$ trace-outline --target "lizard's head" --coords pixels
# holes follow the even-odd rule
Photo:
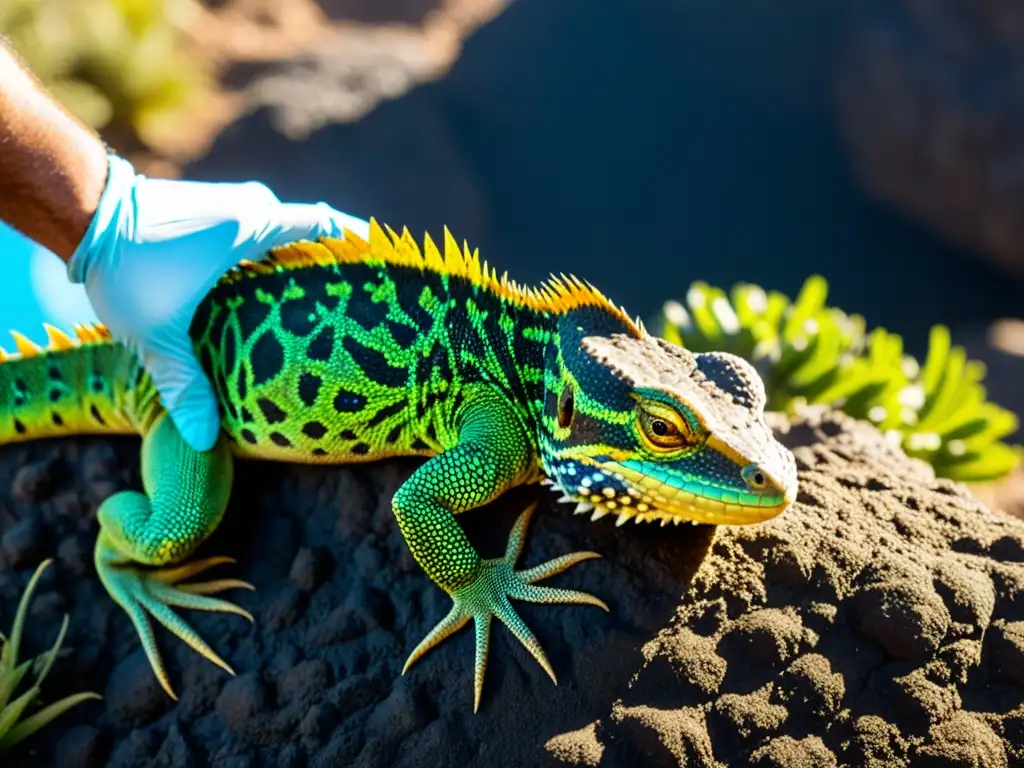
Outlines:
[[[574,350],[565,349],[555,371],[546,378],[545,433],[542,451],[545,470],[564,501],[575,501],[578,513],[593,512],[593,519],[612,513],[623,522],[747,524],[768,520],[784,511],[794,499],[798,485],[792,453],[776,441],[764,418],[765,393],[762,381],[749,362],[728,353],[693,353],[650,335],[639,338],[618,334],[608,337],[588,336]]]

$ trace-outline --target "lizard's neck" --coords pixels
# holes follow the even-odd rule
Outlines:
[[[583,350],[582,340],[590,335],[606,337],[621,333],[632,335],[636,332],[617,318],[597,308],[587,307],[553,318],[551,340],[544,350],[544,372],[539,415],[536,421],[538,451],[541,465],[550,477],[557,454],[563,445],[567,427],[565,416],[575,408],[578,412],[582,400],[599,407],[591,408],[587,418],[600,419],[601,410],[599,406],[600,393],[593,390],[601,376],[587,377],[587,370],[600,365]],[[570,390],[575,393],[576,402],[567,402],[567,394]]]

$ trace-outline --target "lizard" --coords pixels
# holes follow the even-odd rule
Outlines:
[[[503,622],[557,685],[557,677],[541,645],[509,600],[609,607],[588,593],[537,584],[597,554],[577,551],[516,571],[534,503],[514,523],[504,557],[483,560],[463,533],[455,515],[484,505],[515,486],[543,483],[581,514],[635,523],[753,524],[780,515],[795,498],[797,479],[793,455],[775,439],[764,417],[765,387],[753,367],[740,357],[720,352],[694,353],[657,337],[589,283],[572,276],[556,275],[536,287],[522,285],[491,267],[445,228],[442,249],[426,234],[423,243],[370,219],[367,240],[347,229],[342,237],[298,242],[271,249],[262,260],[241,262],[222,275],[197,308],[188,331],[201,366],[212,382],[222,415],[222,430],[213,450],[196,452],[182,439],[139,358],[99,324],[75,324],[73,337],[49,324],[44,348],[14,330],[15,353],[0,352],[0,444],[71,435],[126,434],[142,436],[140,463],[143,491],[120,490],[99,503],[94,565],[103,586],[131,620],[159,684],[176,699],[155,638],[150,617],[229,674],[234,671],[174,608],[219,611],[254,619],[248,611],[216,594],[253,585],[231,577],[197,582],[188,579],[233,559],[215,556],[189,562],[188,557],[218,526],[230,501],[234,459],[331,465],[414,455],[424,460],[392,496],[393,516],[416,562],[452,600],[452,609],[411,652],[401,672],[472,620],[475,630],[474,713],[480,705],[493,618]]]

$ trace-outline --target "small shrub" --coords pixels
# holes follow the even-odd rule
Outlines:
[[[0,5],[0,35],[6,36],[40,79],[71,112],[96,130],[108,128],[130,132],[144,143],[151,144],[168,130],[168,118],[179,114],[206,90],[209,81],[203,65],[184,49],[181,28],[193,4],[191,0],[4,0]]]
[[[904,353],[902,338],[879,327],[867,333],[863,318],[826,305],[827,281],[814,275],[805,282],[795,302],[779,292],[767,292],[753,284],[736,284],[730,293],[702,282],[693,282],[684,303],[668,301],[656,326],[663,337],[695,351],[723,350],[742,356],[754,364],[764,379],[771,409],[786,411],[798,403],[830,404],[853,416],[870,421],[899,442],[908,455],[930,462],[938,475],[965,482],[979,482],[1003,477],[1019,465],[1024,449],[1001,442],[1019,428],[1017,416],[986,399],[984,363],[967,359],[965,349],[951,344],[949,329],[940,325],[932,327],[924,364]]]

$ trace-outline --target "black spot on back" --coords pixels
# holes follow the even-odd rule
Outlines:
[[[15,431],[19,434],[26,434],[26,428],[24,424],[19,420],[15,418],[14,425]]]
[[[390,444],[394,444],[398,439],[403,429],[403,425],[399,424],[392,429],[388,434],[385,439]]]
[[[250,338],[266,319],[270,311],[270,306],[257,300],[252,292],[235,311],[243,341]]]
[[[95,404],[92,404],[89,410],[92,418],[100,424],[106,427],[106,423]]]
[[[247,394],[247,385],[248,367],[245,362],[241,363],[239,370],[236,383],[239,399],[241,401],[245,401]]]
[[[403,349],[407,349],[412,346],[419,337],[420,331],[408,325],[391,321],[387,321],[387,327],[396,344]]]
[[[317,456],[324,456],[328,453],[325,449],[317,447],[312,450],[312,455]]]
[[[351,337],[346,336],[342,341],[344,348],[367,377],[379,384],[393,388],[404,388],[408,382],[408,371],[404,368],[398,368],[390,365],[384,355],[380,352],[363,345]]]
[[[399,413],[406,408],[408,402],[406,398],[382,408],[366,423],[366,427],[371,428],[381,423],[390,417]]]
[[[229,312],[225,307],[220,307],[216,312],[211,323],[209,340],[211,344],[219,347],[222,343],[224,330],[229,316]]]
[[[527,338],[520,332],[513,333],[513,352],[516,362],[521,366],[528,364],[539,368],[543,366],[544,344],[533,338]]]
[[[233,327],[229,327],[226,332],[226,337],[224,341],[223,354],[223,364],[225,371],[230,372],[234,371],[237,360],[237,334]]]
[[[385,302],[374,302],[371,297],[372,289],[376,286],[370,282],[371,291],[362,286],[352,292],[347,307],[346,315],[365,329],[370,331],[379,326],[385,321],[389,308]]]
[[[365,455],[369,453],[369,445],[365,443],[359,443],[351,448],[351,453],[358,455]]]
[[[61,397],[61,391],[56,388],[51,388],[48,393],[48,398],[50,402],[55,403],[59,401]]]
[[[365,400],[362,396],[341,387],[335,396],[333,403],[335,410],[339,412],[356,412],[361,410],[365,405]]]
[[[358,435],[353,431],[348,429],[342,431],[339,435],[340,439],[351,441],[357,439]]]
[[[430,446],[429,446],[420,438],[416,438],[411,445],[412,450],[430,450]]]
[[[418,357],[415,370],[415,378],[417,385],[422,386],[431,380],[432,372],[436,369],[440,379],[445,380],[451,380],[451,370],[448,358],[448,352],[443,345],[435,342],[426,356]]]
[[[304,424],[302,428],[302,433],[313,439],[320,439],[327,433],[327,429],[321,422],[315,421],[311,421]]]
[[[270,440],[276,444],[282,447],[287,447],[291,446],[291,441],[287,437],[282,434],[278,432],[272,432],[269,436]]]
[[[252,366],[253,378],[253,385],[257,386],[273,378],[281,372],[284,364],[284,350],[280,342],[270,330],[260,336],[253,346],[250,356],[250,362]]]
[[[285,301],[280,308],[280,318],[281,326],[288,332],[301,337],[308,336],[315,328],[318,321],[316,313],[316,302],[307,297]]]
[[[100,393],[104,391],[104,384],[103,380],[99,376],[94,374],[91,381],[91,388],[93,392]]]
[[[298,390],[299,396],[303,403],[308,407],[313,406],[318,395],[322,381],[320,376],[307,372],[303,372],[299,378]]]
[[[256,444],[257,440],[256,435],[252,431],[247,428],[243,428],[240,432],[241,437],[247,442],[251,444]]]
[[[209,298],[205,298],[199,305],[193,315],[189,330],[190,334],[193,338],[201,335],[208,326],[213,305],[213,301]]]
[[[62,427],[64,422],[60,414],[56,412],[51,412],[51,419],[53,424],[58,427]]]
[[[260,397],[257,401],[257,405],[262,413],[268,424],[273,424],[285,421],[286,417],[286,413],[273,401],[267,398]]]
[[[323,328],[310,343],[307,349],[307,357],[312,360],[327,361],[330,359],[334,344],[334,327],[328,325]]]
[[[426,333],[433,327],[434,319],[419,303],[419,297],[425,285],[430,287],[435,296],[440,296],[440,280],[427,272],[422,273],[423,279],[410,279],[412,275],[411,270],[408,279],[403,274],[395,281],[397,302],[404,313],[410,317],[422,333]]]
[[[50,364],[47,369],[47,373],[48,377],[56,381],[60,381],[62,378],[61,372],[58,366],[54,364]]]
[[[210,347],[208,344],[203,344],[199,356],[200,365],[208,377],[213,377],[215,370]]]

